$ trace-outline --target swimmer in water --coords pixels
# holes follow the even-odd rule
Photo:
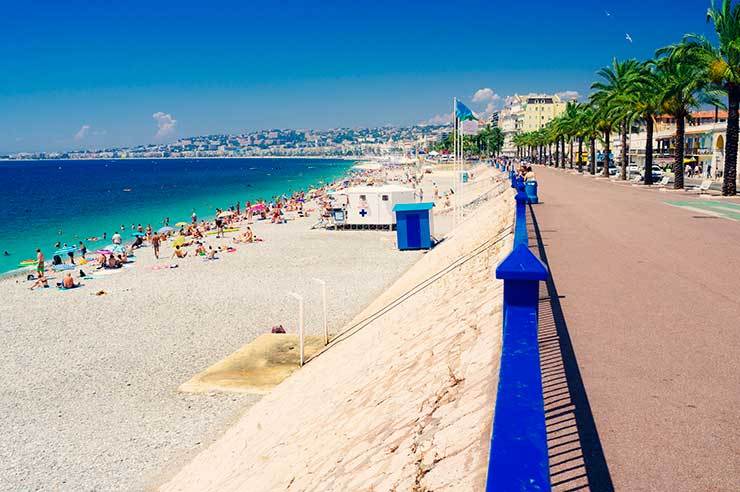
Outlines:
[[[10,253],[6,250],[5,252],[4,250],[3,256],[10,256]]]

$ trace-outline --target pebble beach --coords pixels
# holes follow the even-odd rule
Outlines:
[[[216,262],[193,258],[155,260],[151,248],[140,249],[132,266],[83,281],[83,287],[66,292],[53,288],[30,291],[24,278],[4,278],[0,283],[4,298],[0,306],[2,350],[0,366],[4,379],[0,404],[0,457],[4,465],[0,471],[0,490],[139,490],[169,468],[178,466],[216,437],[243,410],[257,400],[256,396],[227,394],[189,395],[176,392],[179,384],[278,324],[295,333],[297,322],[296,301],[286,293],[290,290],[305,296],[307,333],[321,334],[320,294],[312,278],[327,280],[329,328],[335,330],[351,318],[420,257],[421,253],[396,251],[393,234],[387,232],[310,230],[315,218],[303,218],[280,225],[256,223],[252,227],[263,242],[237,245],[235,253],[222,253]],[[177,269],[154,270],[153,265],[177,263]],[[212,245],[230,244],[231,238],[208,240]]]
[[[20,275],[0,279],[4,299],[0,307],[0,336],[5,349],[0,356],[0,368],[5,378],[0,401],[0,455],[5,465],[0,471],[0,490],[144,490],[163,482],[217,438],[261,397],[242,393],[187,394],[178,392],[179,385],[280,323],[289,334],[297,331],[297,302],[288,292],[304,295],[306,334],[322,335],[321,297],[316,278],[327,282],[329,331],[336,334],[425,254],[421,252],[397,251],[394,232],[357,230],[332,231],[312,228],[317,216],[300,218],[294,215],[285,225],[256,220],[251,226],[261,243],[233,244],[234,232],[220,239],[207,235],[207,244],[214,246],[235,246],[236,252],[221,252],[214,262],[199,257],[171,258],[170,241],[164,245],[158,261],[149,246],[136,250],[135,261],[121,269],[97,271],[78,288],[66,291],[54,288],[29,290],[30,282]],[[471,202],[495,186],[485,171],[469,188]],[[449,172],[423,176],[424,189],[449,186]],[[436,220],[439,235],[450,229],[450,217],[441,205]],[[49,280],[52,285],[62,277],[58,272]]]

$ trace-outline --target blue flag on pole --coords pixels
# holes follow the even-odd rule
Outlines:
[[[472,120],[477,121],[478,117],[465,105],[459,101],[456,101],[455,115],[457,119],[461,121],[465,121]]]

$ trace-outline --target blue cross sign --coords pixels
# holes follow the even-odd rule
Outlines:
[[[363,218],[367,215],[368,215],[368,213],[365,209],[361,209],[359,213]]]

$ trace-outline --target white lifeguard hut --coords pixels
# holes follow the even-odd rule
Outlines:
[[[333,208],[344,210],[344,220],[343,225],[351,228],[364,227],[372,228],[379,227],[392,228],[396,223],[396,218],[393,209],[396,204],[415,202],[414,190],[404,186],[389,184],[380,186],[358,186],[332,192],[330,194],[334,199]]]

